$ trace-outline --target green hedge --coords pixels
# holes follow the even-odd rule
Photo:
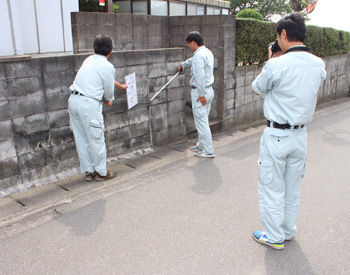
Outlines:
[[[242,63],[245,64],[261,64],[267,60],[267,46],[276,39],[276,35],[273,29],[274,23],[265,21],[260,21],[252,19],[236,19],[237,24],[236,29],[236,64]],[[305,41],[305,45],[310,48],[312,53],[320,57],[350,53],[350,32],[340,31],[330,28],[325,28],[308,25],[307,28],[307,36]]]

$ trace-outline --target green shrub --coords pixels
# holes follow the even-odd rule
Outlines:
[[[243,9],[236,14],[236,18],[245,18],[254,19],[262,21],[264,20],[263,16],[257,11],[253,9]]]
[[[114,3],[112,7],[112,10],[114,13],[118,13],[119,7],[118,3]]]
[[[274,23],[270,22],[253,20],[251,19],[236,19],[236,64],[242,63],[245,64],[255,64],[253,63],[261,64],[267,60],[267,46],[276,39],[276,34],[273,29]],[[325,28],[309,25],[307,27],[307,36],[304,44],[308,47],[312,53],[320,57],[350,53],[350,32],[340,31],[330,28]]]
[[[273,23],[266,21],[260,21],[248,19],[236,19],[236,64],[243,62],[245,64],[262,63],[267,60],[267,50],[268,44],[276,39],[276,35],[273,30]]]

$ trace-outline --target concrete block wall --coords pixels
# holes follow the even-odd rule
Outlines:
[[[350,54],[345,55],[333,56],[324,58],[326,65],[327,76],[326,80],[320,90],[318,97],[318,101],[322,102],[329,99],[335,99],[349,95],[350,95]]]
[[[110,35],[114,41],[114,48],[117,50],[154,49],[161,48],[168,48],[169,46],[168,38],[169,34],[168,29],[168,18],[163,16],[138,15],[126,14],[80,12],[71,13],[73,44],[74,53],[80,53],[92,51],[92,47],[95,36],[102,33]]]
[[[211,117],[219,121],[221,125],[216,129],[227,129],[263,118],[263,98],[253,95],[250,84],[260,72],[262,66],[235,67],[235,19],[231,16],[209,16],[163,17],[114,14],[74,13],[72,17],[74,44],[78,52],[91,51],[92,39],[99,33],[109,33],[114,39],[117,48],[132,50],[116,52],[111,55],[110,60],[115,66],[117,71],[116,79],[122,82],[125,75],[136,71],[139,102],[144,103],[175,74],[177,65],[193,54],[185,47],[185,37],[188,32],[198,30],[203,34],[206,44],[213,52],[215,59],[215,99],[212,106]],[[9,61],[0,63],[0,197],[39,184],[56,180],[68,173],[77,173],[79,165],[72,133],[69,128],[69,122],[67,110],[68,89],[87,54],[33,58],[29,61]],[[186,133],[186,102],[190,97],[189,72],[177,78],[161,96],[147,108],[147,104],[140,104],[128,111],[125,91],[115,90],[117,100],[113,106],[104,110],[108,156],[112,158],[121,154],[142,148],[161,145],[184,137]],[[350,93],[350,54],[325,58],[327,75],[318,95],[318,102],[346,96]],[[134,50],[147,44],[160,49],[148,50]]]
[[[234,74],[235,79],[234,84],[234,97],[232,100],[232,93],[225,93],[224,101],[226,106],[233,106],[235,108],[225,109],[226,114],[223,123],[223,129],[228,129],[240,125],[252,122],[259,119],[263,119],[263,96],[255,96],[251,88],[251,83],[261,71],[262,66],[253,65],[249,66],[236,67]],[[347,96],[350,96],[350,54],[344,54],[346,55],[333,56],[327,57],[323,59],[326,66],[327,75],[326,79],[322,84],[319,90],[317,104]],[[231,82],[224,81],[226,85],[231,85]]]
[[[69,117],[67,109],[68,89],[87,54],[34,58],[29,61],[0,63],[0,196],[26,189],[33,186],[54,181],[66,175],[79,172],[79,164],[73,136],[69,126]],[[169,86],[168,91],[163,94],[148,107],[146,103],[149,99],[176,71],[177,64],[184,58],[184,49],[174,49],[145,50],[117,52],[112,54],[109,60],[115,65],[117,72],[117,80],[124,83],[124,76],[130,73],[136,72],[139,105],[127,111],[126,91],[115,90],[116,101],[111,108],[104,108],[106,142],[108,150],[108,157],[111,158],[143,148],[165,144],[185,137],[184,88],[184,77],[179,77]]]

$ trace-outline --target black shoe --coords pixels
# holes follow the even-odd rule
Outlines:
[[[93,181],[96,176],[96,172],[92,173],[90,172],[86,172],[85,181],[86,181],[90,182]]]

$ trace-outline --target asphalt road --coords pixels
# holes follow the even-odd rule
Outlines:
[[[163,168],[135,177],[118,189],[118,182],[94,193],[88,194],[56,208],[54,214],[43,214],[11,226],[13,233],[8,232],[0,237],[0,274],[294,274],[350,274],[350,247],[349,242],[350,216],[350,99],[345,99],[320,107],[308,129],[308,153],[306,174],[301,186],[301,200],[299,217],[297,221],[298,233],[295,239],[287,243],[284,250],[278,251],[258,244],[251,239],[252,231],[262,229],[259,219],[257,193],[259,139],[264,126],[249,128],[243,131],[228,132],[215,135],[216,159],[198,159],[188,150],[183,152],[184,158],[171,160]]]

